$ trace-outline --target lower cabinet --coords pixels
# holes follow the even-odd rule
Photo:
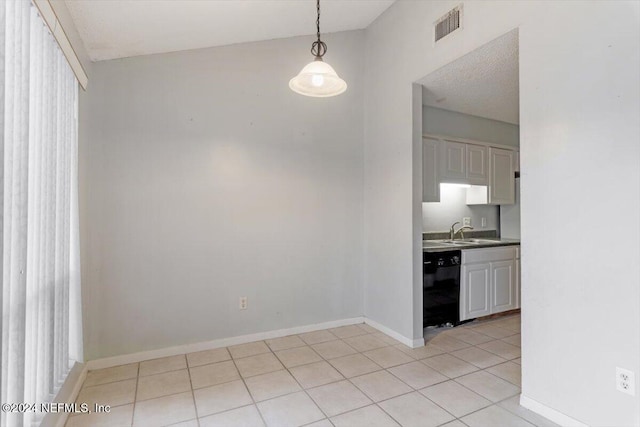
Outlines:
[[[490,298],[491,276],[490,278],[491,266],[488,262],[481,264],[474,264],[462,266],[461,283],[461,320],[485,316],[491,314]]]
[[[494,313],[516,309],[518,307],[515,276],[516,272],[516,260],[506,260],[491,263],[491,293],[492,297],[491,308],[491,312]]]
[[[519,259],[516,259],[517,255],[515,246],[508,247],[462,250],[462,257],[460,299],[460,320],[466,320],[519,308]]]

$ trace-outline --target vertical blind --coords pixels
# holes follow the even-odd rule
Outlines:
[[[70,299],[76,302],[79,287],[77,229],[77,82],[64,56],[30,0],[1,0],[0,5],[0,142],[1,205],[2,285],[1,301],[2,313],[2,345],[1,402],[6,403],[44,403],[52,400],[64,381],[74,361],[69,351],[70,331],[77,331],[77,325],[70,323]],[[38,424],[44,414],[37,412],[19,413],[2,413],[1,425],[6,426],[29,426]]]

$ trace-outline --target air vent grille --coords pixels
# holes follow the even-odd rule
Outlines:
[[[460,27],[461,21],[461,7],[459,6],[450,11],[435,23],[435,42],[439,41],[446,36]]]

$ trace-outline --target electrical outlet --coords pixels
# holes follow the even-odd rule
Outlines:
[[[463,220],[462,225],[465,226],[471,226],[471,217],[463,217]]]
[[[635,396],[635,376],[633,372],[616,366],[616,386],[617,390],[630,395]]]
[[[239,309],[242,310],[246,310],[248,307],[248,299],[245,295],[245,297],[240,297],[239,302]]]
[[[487,226],[487,219],[483,217],[481,220],[481,225],[483,228]]]

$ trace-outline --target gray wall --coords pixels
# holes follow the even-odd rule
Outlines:
[[[472,226],[476,230],[499,230],[499,207],[490,205],[466,205],[466,189],[457,187],[451,187],[443,186],[441,189],[441,195],[440,202],[436,203],[431,202],[422,204],[422,223],[424,232],[448,231],[453,223],[457,221],[462,222],[462,217],[470,217],[472,220]],[[482,228],[482,218],[486,218],[486,226]]]
[[[423,132],[435,135],[446,135],[448,136],[469,139],[515,147],[519,147],[519,126],[514,124],[504,122],[466,114],[437,108],[428,106],[423,106]]]
[[[434,45],[432,24],[460,1],[437,2],[397,1],[366,30],[365,81],[365,244],[365,315],[410,338],[421,336],[421,226],[420,170],[421,142],[412,122],[416,106],[413,82],[465,54],[519,26],[522,249],[522,396],[589,425],[640,425],[640,392],[634,398],[615,390],[615,366],[622,366],[640,374],[640,272],[637,261],[640,257],[640,159],[639,84],[640,65],[639,2],[568,2],[464,1],[464,26]],[[576,244],[575,236],[580,236],[588,229],[590,236]],[[616,247],[616,256],[610,256],[610,248]],[[593,260],[606,259],[606,266]]]
[[[326,58],[349,84],[348,92],[336,98],[316,99],[301,96],[288,89],[288,81],[312,58],[309,52],[312,36],[94,63],[90,90],[80,96],[80,190],[86,359],[96,358],[359,316],[363,314],[362,258],[363,250],[363,89],[363,31],[326,34],[326,42],[332,48]],[[248,296],[248,311],[238,311],[238,297]]]

